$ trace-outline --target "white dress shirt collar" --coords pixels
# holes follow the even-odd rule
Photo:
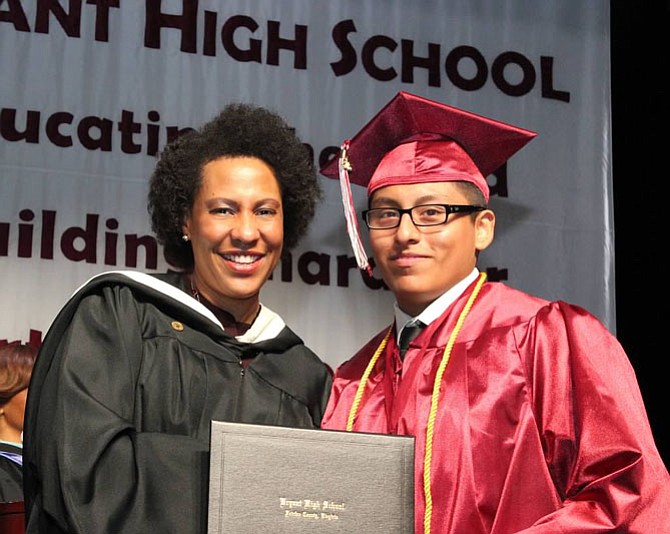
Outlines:
[[[394,304],[394,311],[396,327],[397,341],[398,341],[403,328],[409,324],[418,321],[422,322],[424,325],[428,325],[442,314],[465,290],[479,275],[479,270],[475,267],[471,273],[453,286],[429,305],[418,315],[413,317],[401,310],[396,301]]]

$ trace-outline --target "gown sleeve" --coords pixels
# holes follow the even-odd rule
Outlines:
[[[45,339],[46,347],[51,353],[40,354],[37,361],[39,382],[30,388],[26,424],[26,455],[28,487],[41,485],[38,501],[32,503],[29,488],[25,503],[41,512],[32,517],[28,509],[28,532],[48,531],[40,524],[49,518],[49,532],[55,532],[53,524],[70,533],[140,532],[148,523],[158,532],[189,532],[204,531],[206,526],[196,524],[207,514],[194,512],[206,499],[206,482],[200,474],[206,472],[207,444],[188,436],[157,432],[138,432],[135,420],[135,385],[142,354],[142,320],[128,290],[105,288],[100,293],[83,298],[67,323],[51,326],[59,334],[56,340]],[[40,472],[40,480],[35,480],[30,474]]]
[[[670,532],[670,478],[655,445],[634,370],[617,339],[593,316],[578,307],[559,302],[546,307],[536,318],[537,322],[519,337],[522,353],[529,355],[525,363],[532,386],[532,401],[548,467],[563,504],[559,509],[538,521],[523,533],[585,532]]]

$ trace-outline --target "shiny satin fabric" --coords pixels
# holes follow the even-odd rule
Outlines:
[[[482,192],[488,203],[489,193],[489,188],[485,179],[465,150],[452,140],[421,140],[401,144],[386,154],[372,176],[368,185],[368,198],[376,190],[384,186],[418,183],[455,181],[463,181],[472,183]]]
[[[484,177],[493,173],[518,151],[536,136],[535,132],[406,92],[400,91],[364,126],[350,140],[343,142],[347,147],[347,160],[350,167],[350,179],[353,184],[367,186],[377,167],[385,155],[403,143],[427,139],[447,141],[454,141],[467,153],[467,157],[477,169],[477,173]],[[320,171],[324,176],[339,179],[341,158],[333,158]],[[453,154],[445,153],[439,158],[450,158]],[[463,154],[454,154],[455,159],[462,160]]]
[[[538,533],[634,532],[648,534],[670,532],[670,477],[655,446],[634,372],[619,343],[594,316],[582,309],[562,302],[546,302],[497,283],[485,284],[455,343],[442,381],[434,432],[431,466],[432,519],[431,533],[505,534],[515,532]],[[423,481],[426,428],[435,374],[446,344],[460,312],[472,290],[472,285],[439,319],[428,325],[410,346],[401,367],[393,335],[368,382],[353,428],[358,431],[412,435],[416,436],[415,490],[415,532],[424,532],[425,499]],[[374,337],[357,355],[338,369],[322,427],[344,430],[358,384],[369,359],[378,346],[386,330]]]

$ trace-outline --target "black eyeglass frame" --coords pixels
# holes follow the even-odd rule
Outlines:
[[[398,228],[404,214],[408,214],[413,224],[418,227],[427,227],[443,225],[447,223],[449,215],[453,213],[474,213],[488,209],[484,206],[474,205],[460,205],[433,203],[417,205],[406,209],[394,207],[372,208],[361,211],[361,215],[368,229],[375,230],[384,230]],[[411,212],[417,208],[427,207],[429,206],[438,206],[445,209],[445,217],[443,221],[429,224],[421,223],[417,223],[414,218]],[[368,217],[370,212],[381,211],[394,211],[398,213],[397,223],[393,226],[386,226],[382,227],[376,226],[371,226]]]

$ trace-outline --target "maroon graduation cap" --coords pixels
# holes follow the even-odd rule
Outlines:
[[[332,160],[320,170],[323,175],[340,180],[348,232],[359,267],[370,272],[370,267],[360,237],[349,183],[367,186],[368,197],[377,189],[389,185],[432,182],[463,181],[472,183],[480,189],[488,202],[489,190],[486,177],[500,167],[515,153],[535,136],[534,132],[401,91],[374,116],[354,137],[343,142],[339,157]]]

